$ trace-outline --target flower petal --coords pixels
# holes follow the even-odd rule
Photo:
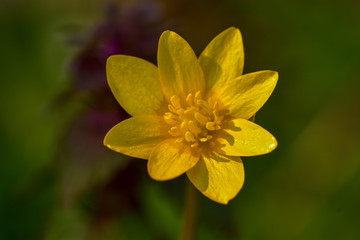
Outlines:
[[[202,154],[202,157],[195,167],[187,171],[187,175],[190,180],[197,189],[210,199],[219,203],[226,204],[238,194],[243,185],[245,177],[244,169],[242,161],[239,157],[232,157],[220,155],[213,152]]]
[[[200,157],[200,153],[196,151],[187,144],[183,142],[178,142],[176,138],[169,138],[160,143],[152,152],[149,159],[148,164],[148,172],[151,177],[156,180],[160,181],[169,180],[179,176],[184,173],[191,168],[196,165]]]
[[[205,88],[205,83],[203,74],[200,65],[194,52],[187,42],[177,34],[171,31],[165,31],[161,36],[159,40],[158,55],[158,66],[160,75],[160,79],[165,97],[169,100],[174,94],[185,100],[186,95],[191,92],[194,93],[200,90],[203,92]]]
[[[127,119],[121,122],[115,126],[109,131],[105,137],[104,141],[104,145],[113,150],[130,156],[144,159],[148,159],[153,148],[162,141],[170,136],[168,133],[168,128],[162,117],[153,115],[149,116],[138,116]]]
[[[122,107],[132,116],[145,115],[156,115],[164,99],[162,91],[157,67],[151,63],[139,58],[125,55],[115,55],[108,58],[107,63],[107,75],[108,83],[115,97]]]
[[[218,88],[225,84],[229,80],[241,75],[243,70],[244,62],[244,53],[242,37],[240,32],[237,28],[231,27],[221,33],[217,36],[209,43],[200,56],[199,60],[203,71],[207,86],[207,90],[212,89],[214,92]]]
[[[225,121],[222,125],[223,130],[217,131],[214,135],[214,140],[211,145],[212,149],[220,154],[224,154],[230,156],[253,156],[265,154],[270,152],[274,150],[277,146],[277,142],[274,136],[266,130],[260,126],[250,121],[243,119],[232,119],[234,120]]]
[[[217,94],[218,97],[230,111],[230,115],[235,118],[241,118],[248,119],[254,115],[265,103],[270,96],[274,89],[276,85],[278,78],[278,73],[274,71],[266,70],[243,75],[237,78],[231,80],[218,91]]]

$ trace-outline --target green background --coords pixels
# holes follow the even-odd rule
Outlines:
[[[267,69],[279,71],[279,82],[273,94],[263,108],[257,113],[255,121],[275,135],[279,143],[277,150],[268,155],[243,159],[246,176],[245,185],[237,197],[224,207],[207,199],[199,193],[200,201],[198,213],[197,239],[360,239],[360,93],[360,2],[356,0],[338,1],[313,0],[309,1],[262,0],[254,1],[160,1],[166,19],[175,23],[173,29],[181,34],[199,54],[209,41],[219,33],[230,26],[237,26],[242,32],[245,50],[245,73]],[[72,204],[64,204],[61,195],[61,173],[58,158],[59,139],[74,115],[82,108],[82,101],[75,99],[69,101],[61,108],[54,107],[53,102],[70,84],[68,64],[80,49],[66,43],[66,35],[87,31],[102,20],[106,3],[102,1],[2,1],[0,9],[0,65],[1,71],[0,118],[1,150],[0,173],[0,239],[177,239],[181,230],[183,206],[184,177],[164,183],[153,182],[146,174],[146,163],[135,159],[142,184],[134,186],[135,196],[139,205],[134,209],[125,207],[114,216],[103,221],[94,218],[94,212],[99,202],[94,201],[101,188],[111,176],[112,161],[101,174],[95,172],[94,179]],[[73,180],[75,185],[82,175],[82,168],[77,166]],[[122,168],[124,164],[118,163],[115,167]],[[127,163],[128,159],[118,159]],[[114,206],[123,204],[117,201]]]

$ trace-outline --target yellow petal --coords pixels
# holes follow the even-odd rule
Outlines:
[[[222,130],[216,132],[213,136],[214,138],[211,146],[213,150],[219,153],[224,154],[230,156],[253,156],[265,154],[270,152],[274,150],[277,146],[277,142],[274,136],[266,130],[254,123],[248,120],[242,119],[234,119],[223,122],[222,126]]]
[[[241,75],[243,70],[244,62],[244,52],[242,38],[240,31],[237,28],[231,27],[221,33],[212,40],[204,50],[200,56],[199,60],[203,71],[207,86],[207,90],[213,89],[215,92],[218,87],[220,87],[225,84],[229,80]]]
[[[148,164],[148,172],[151,177],[156,180],[161,181],[172,179],[179,176],[184,173],[195,165],[198,161],[200,157],[200,153],[196,151],[187,144],[183,142],[179,142],[176,138],[169,138],[160,143],[152,152],[149,159]]]
[[[115,126],[109,131],[105,137],[104,141],[104,145],[113,150],[130,156],[144,159],[148,159],[152,150],[158,144],[165,139],[170,136],[168,133],[168,128],[162,117],[154,115],[149,116],[138,116],[130,118],[121,122]]]
[[[174,32],[170,31],[165,31],[161,36],[159,40],[158,55],[158,66],[160,75],[160,79],[163,89],[164,94],[168,101],[174,94],[183,99],[184,101],[188,93],[192,92],[193,94],[198,91],[204,92],[205,86],[205,82],[201,68],[196,56],[192,49],[186,41]]]
[[[197,189],[210,199],[219,203],[226,204],[238,194],[243,185],[245,176],[242,160],[238,157],[230,157],[217,154],[213,152],[203,154],[197,165],[188,171],[187,170],[187,175],[190,180]]]
[[[115,55],[108,58],[107,63],[107,75],[108,83],[115,97],[122,107],[132,116],[145,115],[152,115],[157,114],[164,99],[162,91],[157,67],[151,63],[139,58],[123,55]]]
[[[278,78],[278,73],[274,71],[266,70],[243,75],[237,78],[231,80],[218,91],[217,94],[218,97],[230,111],[230,115],[235,118],[241,118],[248,119],[254,115],[265,103],[270,96],[274,89],[276,85]]]

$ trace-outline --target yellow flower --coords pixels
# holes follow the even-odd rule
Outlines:
[[[278,74],[273,71],[261,71],[242,75],[244,60],[242,38],[239,30],[233,27],[223,32],[210,42],[198,59],[187,42],[173,31],[165,31],[160,37],[158,49],[158,67],[144,60],[134,57],[122,55],[111,56],[107,62],[107,76],[109,85],[118,102],[132,117],[119,123],[108,132],[104,140],[104,145],[115,151],[134,157],[148,159],[148,173],[154,179],[160,181],[173,179],[185,173],[196,188],[210,199],[223,204],[234,198],[243,186],[244,178],[244,169],[240,156],[253,156],[268,153],[277,147],[277,140],[266,130],[249,120],[263,105],[271,94],[277,82]]]

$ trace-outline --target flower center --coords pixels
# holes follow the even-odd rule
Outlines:
[[[185,141],[190,144],[191,147],[197,147],[202,144],[209,142],[213,138],[212,134],[216,131],[221,129],[221,122],[224,117],[224,113],[221,113],[218,101],[211,97],[206,101],[202,99],[200,91],[199,91],[194,94],[190,93],[187,95],[186,99],[182,104],[179,97],[175,95],[170,98],[170,104],[168,105],[169,111],[164,114],[165,122],[169,124],[170,126],[169,134],[175,137],[179,137],[179,141]]]

